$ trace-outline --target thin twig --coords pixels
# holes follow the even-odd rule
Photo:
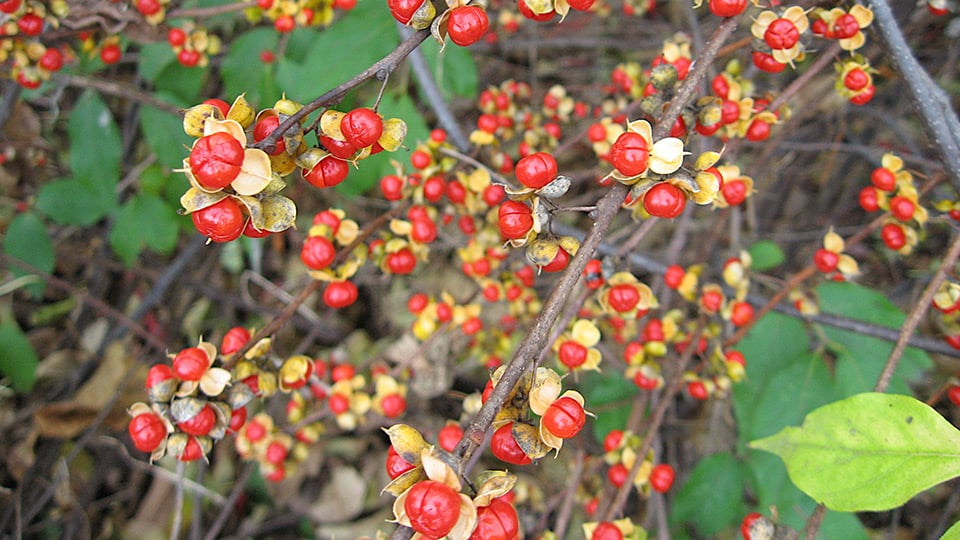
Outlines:
[[[181,108],[166,102],[139,88],[129,84],[97,78],[62,73],[55,75],[57,79],[63,81],[66,85],[81,88],[93,89],[104,94],[123,98],[156,108],[162,111],[179,116],[183,116]]]
[[[557,513],[557,516],[553,530],[558,540],[564,540],[571,516],[577,490],[583,475],[586,458],[586,453],[582,448],[578,448],[574,454],[572,460],[572,469],[566,487],[563,500]]]
[[[181,460],[177,460],[177,478],[178,480],[175,485],[174,515],[169,538],[172,540],[178,540],[182,523],[184,506],[184,491],[183,482],[185,466],[185,462]]]
[[[927,287],[923,292],[901,327],[899,337],[879,377],[874,390],[876,392],[884,392],[888,386],[894,371],[908,344],[910,338],[925,315],[937,290],[946,277],[948,271],[952,271],[960,254],[960,234],[955,234],[948,251]]]
[[[233,511],[236,509],[236,502],[242,494],[250,477],[255,469],[254,463],[248,463],[241,474],[235,482],[230,494],[227,498],[220,513],[204,537],[204,540],[215,540],[219,535]]]

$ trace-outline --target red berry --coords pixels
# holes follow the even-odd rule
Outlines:
[[[720,291],[714,290],[707,290],[700,296],[700,307],[707,313],[712,314],[719,311],[724,299],[723,295]]]
[[[221,112],[223,117],[225,117],[229,114],[230,105],[225,102],[226,101],[219,99],[214,98],[208,99],[202,103],[216,106]]]
[[[260,52],[260,61],[265,64],[270,64],[272,63],[277,59],[273,51],[265,49]]]
[[[192,219],[196,229],[204,236],[215,242],[229,242],[239,237],[245,228],[245,219],[239,204],[231,197],[226,197],[218,203],[196,211],[191,214]]]
[[[847,73],[844,78],[844,86],[850,90],[855,91],[859,91],[865,88],[870,82],[870,77],[866,72],[859,68],[854,68]]]
[[[42,18],[34,13],[30,12],[23,15],[16,21],[20,32],[28,36],[35,36],[40,34],[43,30],[44,23]]]
[[[544,272],[550,273],[562,271],[569,264],[570,256],[566,250],[560,247],[552,261],[546,265],[542,266],[541,269]]]
[[[203,450],[196,438],[192,436],[187,439],[187,443],[180,455],[176,456],[179,461],[184,462],[189,462],[198,460],[204,455]]]
[[[905,222],[910,220],[913,216],[915,208],[914,202],[907,198],[902,196],[895,196],[890,201],[890,213],[897,219]]]
[[[650,484],[654,491],[661,493],[665,493],[672,487],[675,477],[674,469],[669,464],[657,464],[651,471],[649,479]]]
[[[167,40],[170,45],[174,47],[178,47],[183,45],[186,41],[187,37],[186,33],[183,29],[174,27],[168,31]]]
[[[545,412],[542,420],[546,429],[556,436],[562,439],[567,439],[575,436],[582,428],[585,422],[586,416],[582,406],[575,399],[568,397],[562,397],[551,403]]]
[[[531,208],[521,202],[510,200],[506,200],[501,205],[498,214],[498,226],[503,238],[508,239],[516,239],[524,237],[533,227],[534,221]]]
[[[251,334],[246,328],[240,327],[233,327],[222,338],[220,346],[220,352],[224,355],[228,355],[237,351],[245,345],[251,338]]]
[[[448,199],[455,204],[461,204],[465,202],[467,194],[467,190],[462,183],[456,180],[452,180],[446,184],[446,194]]]
[[[253,134],[254,140],[257,142],[261,141],[271,135],[280,125],[280,119],[278,115],[272,114],[264,115],[255,123]],[[285,151],[285,143],[281,137],[275,143],[273,152],[269,155],[278,155]]]
[[[624,132],[619,136],[610,149],[608,158],[612,165],[624,176],[633,177],[644,173],[648,168],[649,151],[647,142],[640,134],[633,132]]]
[[[527,156],[518,161],[515,168],[515,172],[518,180],[525,186],[532,189],[539,189],[551,182],[557,177],[558,169],[557,163],[553,156],[545,152],[538,152]]]
[[[525,465],[531,463],[532,461],[521,448],[517,442],[512,432],[513,422],[501,426],[496,430],[491,439],[490,446],[495,457],[507,463],[518,465]]]
[[[735,179],[730,181],[725,182],[721,188],[721,193],[726,203],[731,206],[737,206],[745,201],[747,194],[747,186],[741,179]]]
[[[745,138],[750,141],[755,142],[766,140],[770,135],[771,127],[769,123],[756,117],[750,124],[745,135]]]
[[[799,31],[792,21],[784,18],[778,18],[771,22],[764,33],[763,38],[766,43],[773,49],[790,49],[799,41],[800,35]]]
[[[20,6],[23,0],[4,0],[0,2],[0,12],[11,14],[15,13]]]
[[[347,160],[351,159],[357,151],[357,148],[353,145],[346,141],[343,141],[326,136],[320,136],[319,140],[328,151],[335,156],[342,159]]]
[[[638,290],[634,286],[624,283],[615,285],[607,292],[607,302],[614,310],[620,313],[625,313],[634,309],[639,302],[640,298]]]
[[[282,33],[287,33],[293,31],[296,25],[295,19],[290,15],[280,15],[274,22],[274,26],[276,31]]]
[[[342,182],[349,175],[349,167],[346,161],[344,161],[332,155],[328,155],[322,159],[307,172],[302,168],[301,173],[305,179],[311,184],[319,188],[332,187]],[[282,148],[280,140],[278,142],[278,148]]]
[[[828,273],[832,272],[836,269],[839,262],[839,255],[824,248],[819,248],[814,255],[814,264],[819,271],[823,273]]]
[[[440,482],[429,480],[424,480],[414,485],[407,493],[404,503],[404,509],[413,529],[418,532],[430,538],[442,538],[453,529],[460,517],[460,507],[461,499],[458,493],[448,486]]]
[[[701,401],[706,400],[709,396],[709,394],[705,384],[700,381],[692,381],[688,383],[686,387],[689,394],[693,398]]]
[[[51,46],[44,53],[38,62],[38,66],[46,71],[53,72],[59,71],[63,65],[63,56],[60,50]]]
[[[182,49],[177,56],[178,62],[182,65],[186,67],[192,67],[196,66],[199,62],[201,57],[199,52],[189,49]]]
[[[945,336],[946,343],[956,350],[960,350],[960,334]]]
[[[429,243],[434,241],[437,237],[438,231],[435,223],[428,218],[426,219],[417,219],[412,221],[412,228],[410,234],[411,239],[416,242],[423,243]],[[470,216],[462,216],[466,218]]]
[[[730,319],[732,324],[736,327],[742,326],[748,323],[753,319],[754,313],[754,308],[750,303],[743,301],[739,301],[734,303],[731,309],[731,315]]]
[[[714,76],[711,82],[711,88],[714,94],[725,100],[728,99],[729,89],[730,91],[729,83],[723,73]]]
[[[684,209],[686,204],[686,197],[682,190],[675,185],[665,182],[659,182],[652,187],[643,195],[643,207],[651,216],[669,219],[674,218],[680,215]]]
[[[348,411],[350,406],[349,399],[347,396],[339,393],[332,393],[328,400],[328,405],[331,411],[336,415],[342,414]]]
[[[496,184],[490,184],[484,191],[482,195],[483,200],[487,205],[492,207],[498,205],[504,200],[505,192],[502,185]]]
[[[867,186],[862,188],[859,194],[859,203],[864,210],[868,212],[874,212],[879,210],[879,199],[877,189],[873,186]]]
[[[176,376],[172,368],[164,364],[154,364],[149,370],[145,382],[145,388],[149,390],[153,386],[166,380],[172,379]]]
[[[477,508],[477,525],[469,539],[474,540],[513,540],[518,538],[519,529],[518,518],[516,511],[511,504],[499,498],[491,500],[490,505]]]
[[[247,424],[245,432],[245,438],[251,442],[257,442],[263,439],[267,434],[266,426],[256,420],[254,420]]]
[[[785,69],[786,65],[777,61],[772,55],[761,51],[754,51],[752,54],[752,60],[755,66],[764,72],[773,73],[779,73]]]
[[[142,14],[146,16],[154,15],[160,12],[161,8],[160,3],[156,0],[136,0],[136,6],[137,10]]]
[[[395,175],[388,175],[381,178],[379,185],[385,199],[389,201],[400,201],[403,197],[404,180]]]
[[[281,465],[286,460],[289,450],[285,445],[278,441],[274,441],[268,445],[265,453],[265,457],[268,462],[275,465]]]
[[[350,280],[338,281],[329,283],[323,293],[323,299],[326,305],[331,308],[336,309],[342,308],[353,304],[358,297],[358,289]]]
[[[634,377],[633,381],[636,386],[642,390],[653,390],[659,387],[660,381],[654,377],[649,377],[641,371],[637,371]]]
[[[754,522],[763,516],[759,513],[754,512],[749,514],[745,516],[741,523],[740,530],[742,536],[744,540],[751,540],[750,529]]]
[[[239,175],[244,158],[244,149],[242,144],[227,132],[217,132],[198,139],[191,150],[189,158],[190,170],[202,188],[209,191],[217,191],[229,185]]]
[[[625,483],[629,475],[629,471],[623,463],[616,463],[609,468],[607,472],[607,479],[616,487],[620,487]]]
[[[185,421],[177,423],[177,427],[184,432],[190,435],[201,436],[207,435],[212,429],[216,423],[216,414],[210,405],[206,404],[195,416]]]
[[[947,396],[950,401],[956,406],[960,406],[960,385],[953,384],[949,387],[947,391]]]
[[[411,164],[414,168],[421,170],[427,168],[430,164],[432,160],[429,153],[421,150],[417,150],[412,153],[410,158]]]
[[[679,265],[671,265],[666,270],[664,277],[664,282],[666,286],[672,289],[677,289],[680,285],[686,274],[685,269]]]
[[[248,413],[248,409],[244,406],[232,411],[228,426],[228,432],[232,434],[237,434],[246,422]]]
[[[407,24],[416,12],[424,2],[424,0],[388,0],[387,5],[391,13],[396,20],[402,24]]]
[[[613,451],[619,447],[624,435],[622,430],[613,429],[605,436],[603,445],[606,452]]]
[[[388,450],[386,462],[386,468],[388,476],[392,479],[394,479],[406,472],[415,468],[415,467],[398,454],[392,445],[391,445]]]
[[[175,357],[172,363],[172,367],[173,371],[179,379],[186,381],[198,381],[210,366],[210,362],[206,352],[202,349],[198,347],[192,347],[181,350]]]
[[[405,398],[397,392],[384,397],[381,402],[381,408],[385,417],[390,418],[396,418],[402,415],[406,411],[407,403]]]
[[[122,52],[118,44],[107,44],[101,49],[100,54],[101,61],[108,65],[117,63],[121,58]]]
[[[898,250],[904,247],[906,243],[906,235],[902,227],[895,223],[890,223],[883,226],[881,230],[881,238],[887,247],[892,250]]]
[[[854,16],[846,12],[835,20],[833,26],[833,34],[836,39],[844,39],[852,37],[860,31],[859,23]]]
[[[744,11],[747,4],[747,0],[709,0],[708,6],[710,11],[715,15],[721,17],[730,17],[738,15]]]
[[[410,274],[416,268],[416,257],[409,248],[404,247],[398,251],[388,254],[386,260],[386,265],[391,274],[403,275]]]
[[[321,236],[313,236],[307,238],[302,247],[300,255],[303,262],[310,270],[322,270],[328,267],[335,260],[336,254],[336,249],[331,241],[325,237]]]
[[[143,413],[134,417],[130,422],[128,426],[128,431],[133,442],[136,448],[143,452],[151,452],[156,449],[167,435],[166,427],[160,417],[153,413]]]
[[[441,448],[450,452],[454,450],[461,440],[464,433],[462,428],[457,424],[446,424],[438,433],[438,443]]]
[[[377,142],[383,132],[383,123],[380,115],[371,109],[367,108],[358,108],[349,112],[342,118],[340,126],[341,131],[347,142],[357,148],[364,148],[372,145]]]
[[[878,189],[889,192],[895,188],[896,184],[896,178],[893,172],[883,167],[875,168],[871,175],[871,183]]]
[[[452,9],[449,14],[448,23],[447,27],[449,36],[454,43],[460,46],[468,46],[479,41],[487,31],[489,26],[488,18],[486,13],[481,7],[474,5],[466,5]]]
[[[875,86],[871,84],[866,87],[858,94],[850,98],[850,102],[856,105],[863,105],[871,101],[875,94]]]
[[[566,340],[561,345],[558,351],[559,360],[569,369],[573,369],[580,366],[587,360],[588,350],[585,346],[573,340]]]
[[[416,293],[409,298],[407,302],[407,307],[410,312],[414,314],[418,314],[423,311],[429,303],[429,299],[427,295],[423,293]]]

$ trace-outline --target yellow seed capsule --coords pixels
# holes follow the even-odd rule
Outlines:
[[[203,136],[205,122],[207,118],[213,118],[217,120],[223,120],[223,116],[222,112],[216,105],[203,103],[186,110],[183,121],[183,128],[186,134],[198,138]]]

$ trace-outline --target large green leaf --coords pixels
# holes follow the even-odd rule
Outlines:
[[[37,200],[37,208],[50,219],[60,224],[89,225],[96,222],[108,214],[115,208],[117,196],[114,188],[106,189],[86,179],[71,180],[67,179],[58,179],[45,184],[40,190]]]
[[[929,406],[909,396],[865,392],[819,408],[807,415],[801,427],[789,427],[774,436],[751,442],[749,446],[776,454],[782,458],[792,481],[803,491],[829,508],[842,511],[882,511],[899,506],[923,490],[960,475],[960,432]]]
[[[113,190],[119,180],[122,145],[119,131],[109,110],[96,92],[87,91],[81,95],[69,116],[68,129],[70,144],[70,162],[74,178],[86,180],[96,189]]]
[[[718,453],[702,459],[696,466],[685,483],[677,493],[672,505],[670,517],[671,525],[675,528],[688,524],[694,525],[698,534],[713,537],[722,530],[738,523],[749,510],[744,502],[744,486],[749,483],[749,470],[730,453]]]
[[[142,193],[128,200],[118,212],[109,236],[111,246],[121,259],[128,267],[132,267],[141,251],[145,248],[164,255],[174,249],[178,237],[180,217],[174,209],[158,196],[150,193]]]
[[[828,339],[830,348],[837,357],[836,376],[843,395],[850,395],[872,389],[893,347],[893,343],[846,330],[824,327],[823,332]],[[891,328],[899,328],[905,320],[905,314],[878,291],[849,283],[825,282],[817,288],[822,311]],[[893,393],[910,394],[909,382],[919,377],[933,364],[925,352],[909,347],[900,359],[888,390]]]
[[[193,140],[183,130],[183,120],[178,116],[145,105],[140,111],[140,128],[150,148],[156,155],[160,163],[169,169],[182,168],[182,161],[189,153],[189,147]],[[184,102],[167,93],[158,93],[156,97],[179,106],[184,106]]]
[[[10,256],[23,261],[43,272],[50,273],[54,269],[55,261],[55,249],[46,226],[37,214],[33,212],[26,212],[16,216],[9,224],[4,238],[3,245],[4,252]],[[36,296],[42,294],[43,283],[30,284],[30,292]],[[14,267],[11,271],[18,276],[29,274]]]
[[[281,95],[274,80],[273,69],[275,64],[263,64],[260,60],[260,53],[265,50],[273,51],[277,48],[278,34],[273,28],[256,28],[246,32],[233,41],[222,62],[220,70],[224,85],[225,98],[230,104],[237,95],[244,94],[247,100],[256,107],[265,108],[272,105]],[[279,58],[277,63],[284,63],[288,60]],[[316,33],[310,29],[309,34],[311,38]],[[294,32],[291,36],[301,34],[301,32]]]
[[[36,379],[37,366],[39,362],[37,355],[32,345],[15,322],[11,320],[5,320],[0,325],[0,373],[9,378],[14,389],[20,392],[26,392],[32,389]]]
[[[477,68],[470,50],[464,47],[448,46],[441,52],[436,40],[428,39],[420,47],[431,69],[434,78],[443,95],[448,99],[455,97],[473,99],[478,94],[478,79]]]
[[[758,271],[765,271],[777,267],[785,261],[785,254],[778,244],[769,240],[759,240],[749,246],[748,251],[752,260],[751,269]]]

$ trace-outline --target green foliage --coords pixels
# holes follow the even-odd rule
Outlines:
[[[960,522],[957,522],[952,526],[942,535],[940,540],[960,540]]]
[[[441,52],[439,46],[435,41],[428,39],[420,48],[431,69],[438,86],[446,100],[456,97],[474,99],[478,92],[478,78],[476,64],[471,53],[467,48],[451,46],[447,47]]]
[[[157,156],[158,162],[169,169],[182,168],[182,159],[187,156],[189,146],[193,141],[183,130],[181,119],[164,111],[144,105],[140,112],[140,125],[141,131],[151,151]],[[185,103],[177,100],[171,94],[158,93],[157,97],[167,102],[185,107]]]
[[[673,526],[686,522],[696,523],[699,534],[713,537],[732,523],[739,521],[749,510],[744,501],[744,486],[752,483],[749,469],[730,453],[718,453],[705,458],[697,464],[687,481],[679,490],[674,498],[670,519]]]
[[[893,347],[891,342],[865,336],[861,334],[823,326],[823,333],[828,339],[828,348],[837,356],[836,377],[841,397],[871,390],[874,386],[885,362]],[[822,311],[891,328],[899,328],[905,320],[905,315],[878,291],[850,283],[824,282],[817,289]],[[911,393],[908,382],[916,379],[933,364],[926,353],[918,349],[908,348],[899,362],[889,387],[889,392],[907,394]]]
[[[49,273],[53,271],[55,264],[55,249],[44,223],[35,212],[26,212],[16,216],[9,224],[4,237],[3,248],[5,254],[28,263],[42,272]],[[34,296],[38,296],[42,294],[44,288],[42,282],[28,285],[29,289]],[[20,276],[30,274],[13,267],[12,271],[15,276]]]
[[[244,33],[233,41],[220,66],[220,72],[224,87],[225,99],[230,103],[236,96],[245,93],[248,101],[260,107],[265,107],[275,102],[282,95],[274,79],[273,66],[260,62],[260,53],[265,50],[276,50],[279,33],[271,28],[254,28]],[[293,47],[293,42],[303,36],[312,36],[316,33],[308,30],[300,30],[292,33],[290,42],[287,49],[287,58],[278,58],[278,63],[289,63],[290,52]]]
[[[175,246],[178,238],[180,217],[173,208],[157,195],[149,193],[140,193],[129,200],[122,206],[116,216],[109,238],[111,246],[121,259],[128,267],[132,267],[141,251],[147,247],[158,253],[169,254]]]
[[[62,179],[54,180],[43,186],[38,194],[37,208],[54,222],[77,225],[89,225],[109,214],[116,206],[116,186],[119,181],[122,143],[118,129],[109,110],[98,95],[92,92],[85,92],[78,100],[70,116],[68,127],[70,146],[69,159],[73,175],[73,179]]]
[[[774,268],[782,264],[785,260],[785,256],[782,250],[778,244],[769,240],[760,240],[750,245],[747,251],[750,255],[752,259],[752,263],[751,268],[756,271],[766,271]]]
[[[865,392],[819,408],[807,415],[801,428],[789,427],[774,436],[752,442],[751,447],[774,453],[783,459],[792,481],[806,493],[829,508],[842,511],[880,511],[900,506],[916,494],[934,485],[960,475],[960,432],[930,407],[909,396]]]
[[[0,372],[9,379],[14,389],[20,392],[27,392],[32,389],[36,379],[37,366],[39,362],[36,352],[32,345],[16,323],[10,316],[0,323]]]
[[[633,383],[616,373],[591,372],[586,374],[581,374],[581,379],[579,387],[585,398],[588,408],[596,417],[592,423],[594,436],[598,442],[602,443],[607,433],[615,429],[625,429],[626,424],[633,404],[633,398],[637,392],[637,388]]]

